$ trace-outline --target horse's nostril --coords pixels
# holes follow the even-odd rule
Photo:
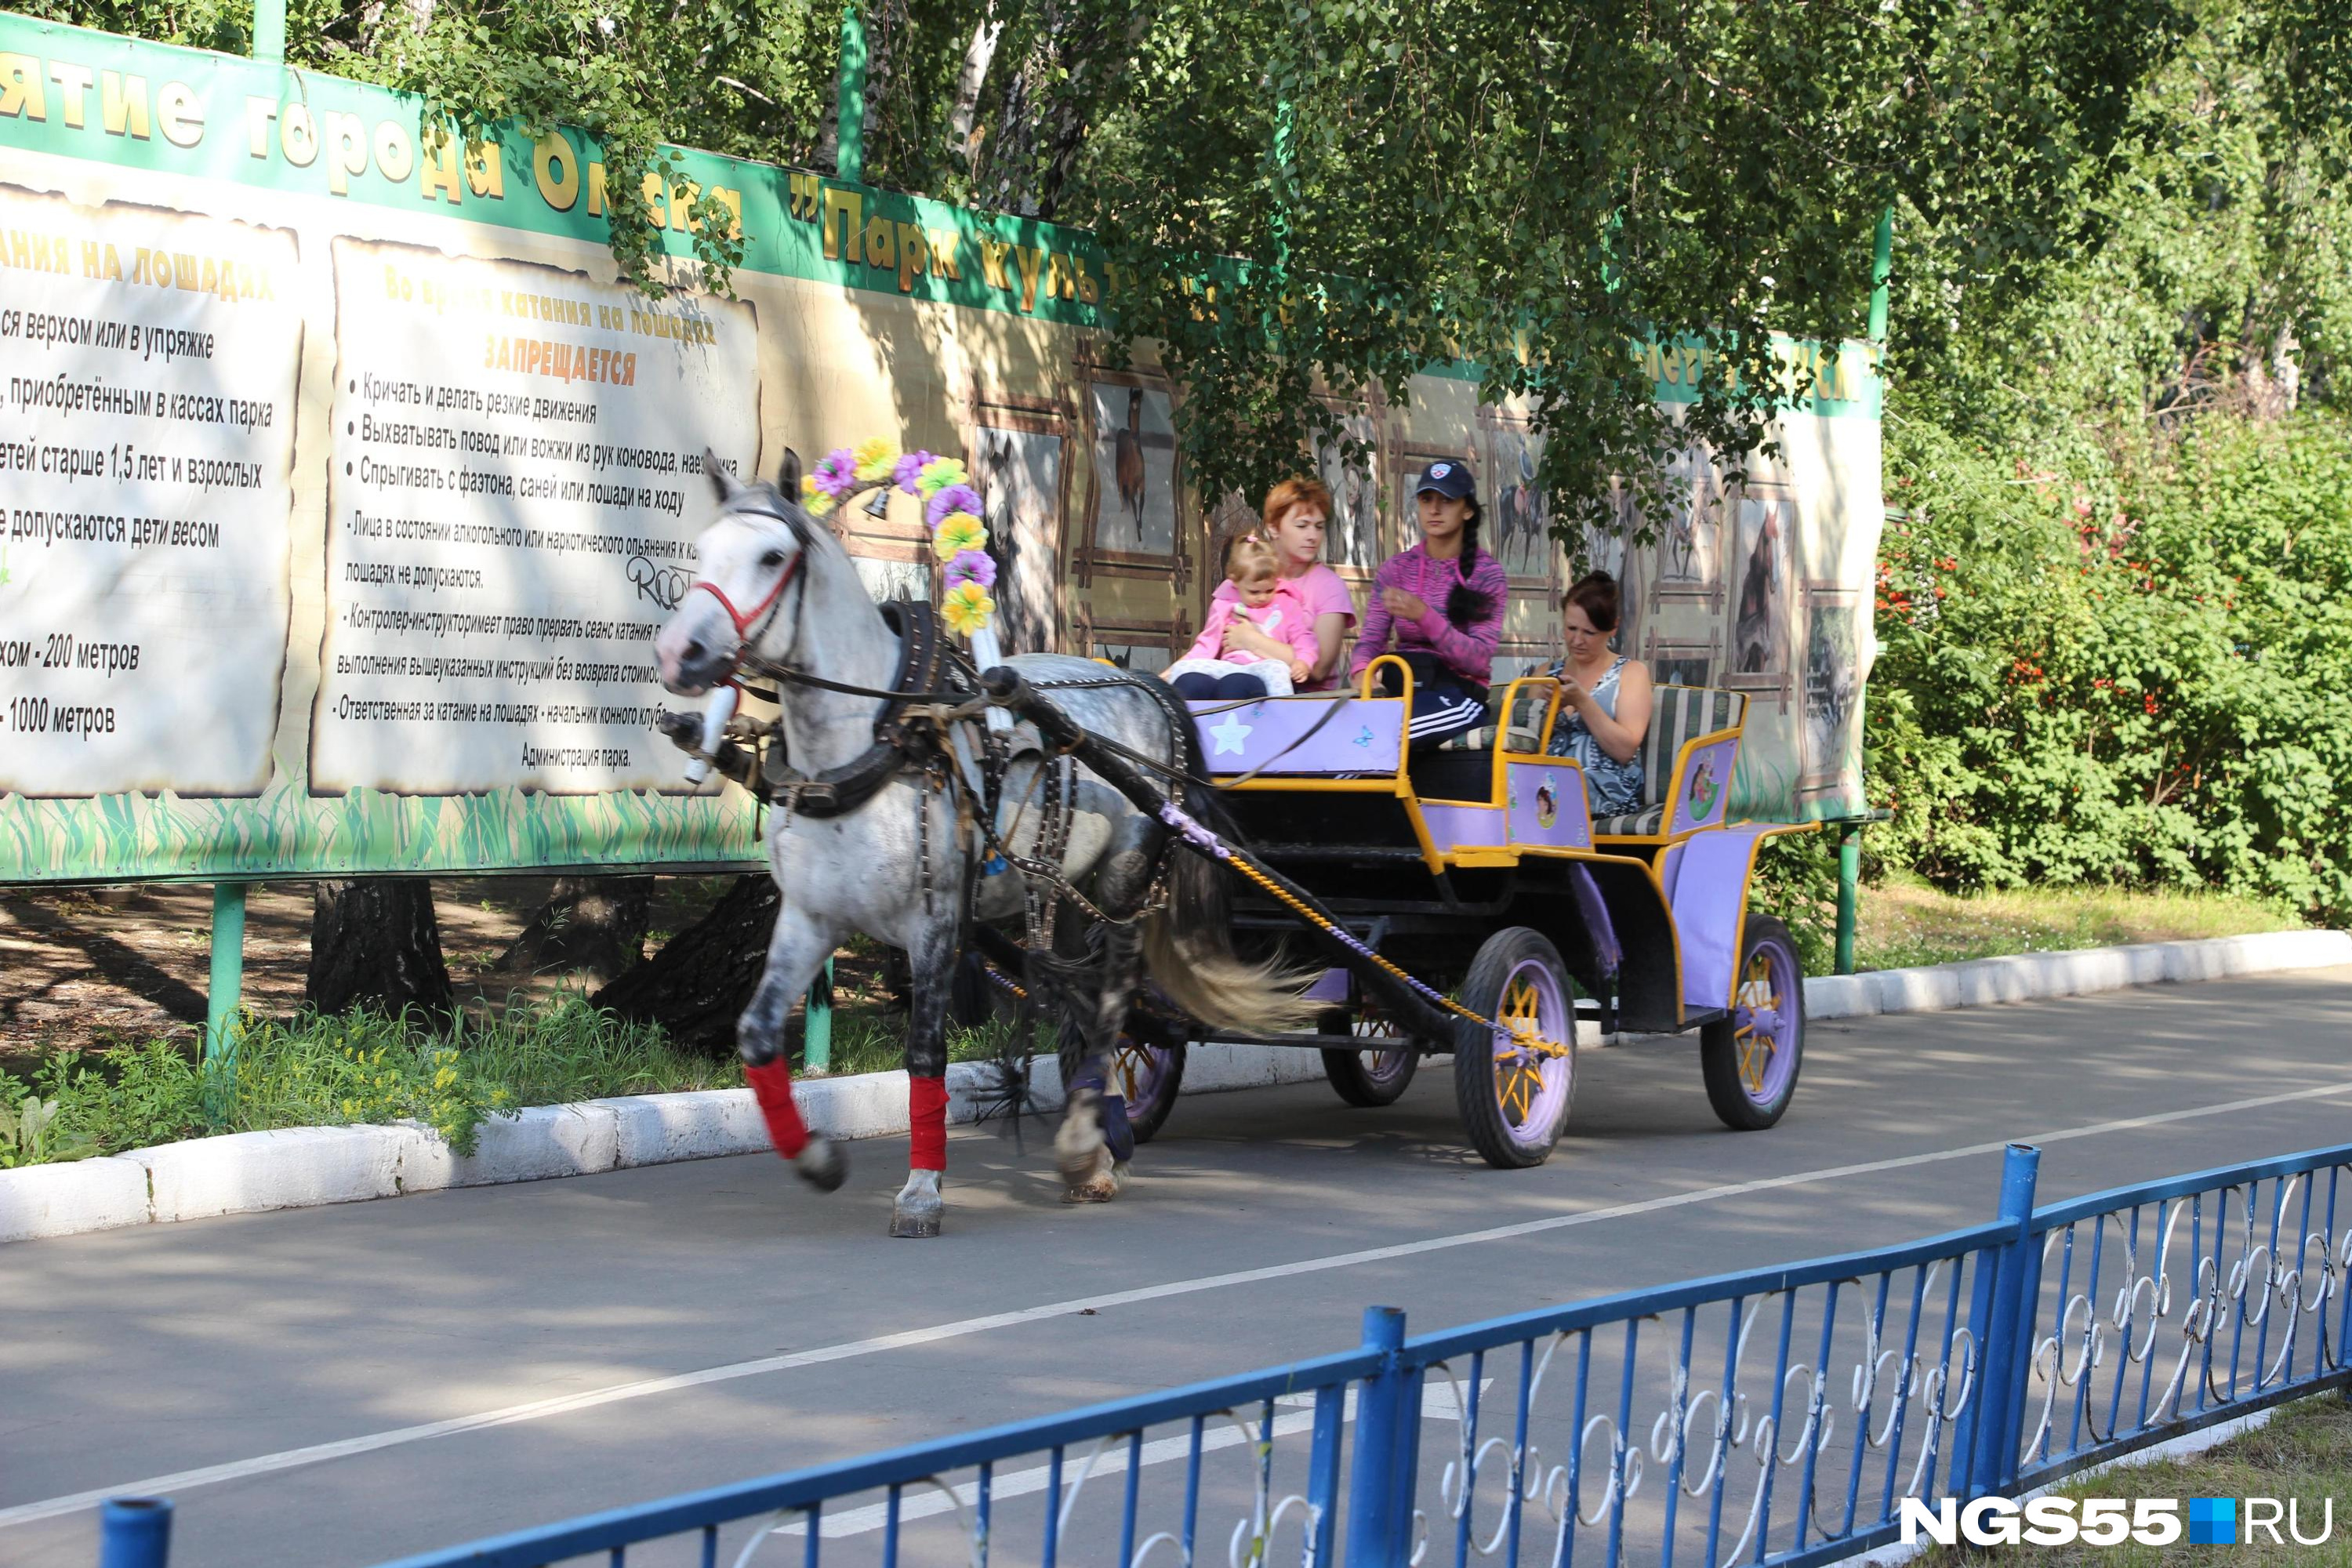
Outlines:
[[[688,642],[683,651],[683,662],[689,664],[699,663],[706,656],[708,650],[699,640]]]

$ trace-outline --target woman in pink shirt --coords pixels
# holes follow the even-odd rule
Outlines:
[[[1344,580],[1320,558],[1332,502],[1329,490],[1315,479],[1293,478],[1277,483],[1266,495],[1257,536],[1275,549],[1285,592],[1298,600],[1312,618],[1318,651],[1307,679],[1295,684],[1299,692],[1333,689],[1345,657],[1348,631],[1356,619],[1352,599]],[[1260,658],[1286,659],[1292,656],[1286,643],[1244,623],[1228,626],[1223,646],[1228,652],[1245,651]],[[1231,603],[1236,596],[1231,581],[1216,589],[1212,603]]]
[[[1411,745],[1427,747],[1482,723],[1507,597],[1508,580],[1498,560],[1477,546],[1481,511],[1475,495],[1475,477],[1465,464],[1442,459],[1427,466],[1417,497],[1423,541],[1381,565],[1351,663],[1351,678],[1388,651],[1401,655],[1414,672]],[[1402,688],[1388,670],[1383,679]]]

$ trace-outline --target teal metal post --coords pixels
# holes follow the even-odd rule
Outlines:
[[[208,1064],[226,1066],[234,1055],[234,1032],[240,1004],[247,889],[241,883],[215,883],[204,1057]]]
[[[1863,826],[1858,823],[1846,823],[1840,836],[1835,954],[1835,973],[1848,976],[1854,972],[1855,932],[1858,914],[1859,852]]]
[[[255,0],[253,57],[257,61],[269,64],[281,64],[285,58],[287,30],[287,0]]]
[[[803,1067],[806,1071],[823,1072],[830,1069],[833,1016],[834,960],[828,956],[817,978],[812,982],[806,996],[804,1022]]]
[[[1866,335],[1874,342],[1884,342],[1887,332],[1894,217],[1894,210],[1891,204],[1884,212],[1876,232],[1873,265],[1873,286]]]
[[[863,184],[863,123],[865,115],[867,45],[862,18],[853,0],[843,12],[836,122],[836,174],[843,182]]]

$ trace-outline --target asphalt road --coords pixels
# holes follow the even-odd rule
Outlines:
[[[1188,1100],[1138,1163],[1139,1180],[1115,1205],[1062,1207],[1040,1130],[1024,1152],[992,1128],[951,1140],[948,1235],[930,1244],[886,1240],[887,1196],[903,1174],[903,1142],[858,1143],[850,1187],[829,1199],[805,1192],[772,1157],[746,1157],[300,1212],[222,1219],[0,1247],[0,1564],[95,1563],[95,1515],[73,1498],[168,1484],[179,1505],[174,1564],[367,1563],[530,1523],[1350,1346],[1367,1302],[1399,1304],[1423,1330],[1616,1290],[1912,1238],[1990,1216],[2004,1141],[2042,1142],[2043,1200],[2352,1138],[2352,968],[1926,1016],[1814,1025],[1796,1106],[1771,1133],[1727,1134],[1707,1110],[1689,1041],[1586,1053],[1570,1137],[1546,1168],[1494,1173],[1461,1145],[1443,1063],[1389,1110],[1349,1110],[1319,1084]]]

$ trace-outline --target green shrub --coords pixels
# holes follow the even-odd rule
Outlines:
[[[2352,430],[2308,414],[2274,426],[2210,416],[2141,468],[2125,472],[2085,452],[2044,468],[1995,458],[1916,424],[1893,427],[1887,468],[1908,518],[1890,520],[1881,557],[1877,627],[1880,648],[1866,710],[1866,767],[1874,797],[1895,816],[1868,839],[1874,857],[1960,889],[2084,883],[2202,887],[2284,902],[2322,919],[2352,916],[2352,846],[2339,830],[2338,790],[2352,774],[2352,620],[2343,611],[2352,582]]]

